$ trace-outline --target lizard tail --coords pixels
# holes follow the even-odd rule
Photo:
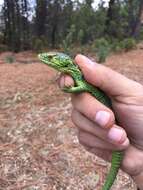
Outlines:
[[[121,164],[121,162],[123,158],[123,152],[115,151],[112,153],[112,156],[111,167],[106,179],[106,180],[102,188],[102,190],[110,190],[111,187],[115,180],[119,169]]]

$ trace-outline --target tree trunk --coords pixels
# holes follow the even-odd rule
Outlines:
[[[36,33],[37,37],[45,36],[46,32],[46,27],[47,11],[47,1],[45,0],[37,0],[36,3]]]
[[[12,51],[17,51],[21,50],[22,45],[25,43],[26,36],[25,39],[23,36],[25,35],[28,28],[28,25],[27,27],[23,25],[26,23],[28,24],[28,18],[26,18],[26,14],[27,2],[26,0],[4,0],[4,5],[3,9],[4,13],[5,31],[5,42]],[[23,7],[24,6],[26,7]]]
[[[131,32],[131,36],[135,38],[137,38],[139,34],[141,26],[141,20],[143,13],[143,0],[140,0],[139,4],[139,8],[137,16],[134,24]]]
[[[105,34],[109,34],[110,36],[110,26],[113,19],[114,12],[113,9],[114,11],[115,0],[110,0],[109,3],[109,7],[107,12],[107,16],[105,26]]]

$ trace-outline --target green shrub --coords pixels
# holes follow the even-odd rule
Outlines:
[[[79,45],[83,44],[84,35],[84,31],[81,29],[80,29],[77,35],[77,40],[79,44]]]
[[[121,42],[123,41],[118,40],[120,39],[112,38],[110,42],[111,44],[111,51],[114,52],[122,52],[124,49],[123,44]]]
[[[128,51],[135,48],[136,47],[136,43],[135,39],[131,38],[127,38],[122,40],[116,39],[112,39],[111,44],[111,48],[113,52],[117,52]]]
[[[105,62],[107,57],[108,57],[108,56],[110,52],[110,51],[107,47],[101,46],[98,50],[97,52],[98,62],[101,63]]]
[[[6,45],[2,44],[0,44],[0,53],[8,50],[8,47]]]
[[[135,48],[136,47],[136,43],[135,39],[131,38],[127,38],[122,41],[121,42],[121,46],[122,46],[124,50],[128,51]]]
[[[75,25],[71,25],[71,28],[70,28],[68,33],[63,41],[62,45],[63,51],[64,49],[64,53],[71,54],[72,54],[72,47],[74,39],[73,40],[75,31]]]
[[[100,39],[95,40],[93,46],[97,49],[98,49],[102,46],[107,47],[110,45],[108,41],[104,38],[100,38]]]
[[[142,42],[143,38],[143,27],[141,27],[138,40],[141,40]]]
[[[96,53],[98,60],[99,63],[105,62],[107,57],[110,53],[111,49],[111,45],[105,38],[101,38],[96,40],[95,41],[92,46],[93,49]]]
[[[71,47],[70,47],[68,42],[65,38],[65,40],[63,40],[62,46],[64,53],[65,53],[69,54],[71,51]]]
[[[39,53],[40,52],[47,48],[48,44],[44,37],[41,36],[40,38],[35,38],[37,37],[33,38],[32,43],[32,49],[37,52]]]
[[[106,59],[110,53],[111,52],[117,52],[128,51],[135,48],[136,47],[136,43],[137,43],[135,39],[133,38],[126,38],[122,40],[121,40],[114,38],[102,38],[95,40],[92,45],[92,49],[95,53],[96,51],[97,59],[98,57],[98,62],[101,63],[106,61]]]

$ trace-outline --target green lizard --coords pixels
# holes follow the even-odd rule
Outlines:
[[[74,79],[75,85],[72,87],[65,87],[64,86],[63,91],[70,93],[74,93],[87,92],[91,94],[93,96],[99,101],[105,105],[110,108],[112,108],[111,102],[109,98],[104,92],[92,85],[85,81],[81,72],[81,71],[78,66],[74,64],[73,60],[67,55],[62,53],[50,52],[48,53],[43,53],[38,56],[41,61],[49,66],[62,73],[64,73],[68,74]],[[104,184],[102,190],[110,190],[111,187],[115,180],[122,161],[123,156],[123,152],[118,151],[114,151],[112,154],[111,167]]]

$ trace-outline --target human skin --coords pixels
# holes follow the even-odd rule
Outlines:
[[[88,82],[104,91],[111,99],[112,103],[112,107],[113,111],[108,108],[102,104],[93,97],[88,93],[83,93],[77,94],[72,95],[72,106],[73,104],[72,120],[78,129],[78,137],[79,141],[89,152],[93,153],[102,158],[109,161],[111,160],[111,155],[113,150],[124,150],[124,157],[122,163],[122,169],[131,176],[139,188],[143,190],[143,86],[135,81],[131,80],[107,67],[96,63],[92,61],[88,58],[82,55],[77,55],[75,58],[75,63],[79,66],[83,73],[84,77]],[[74,85],[72,78],[66,75],[62,75],[59,81],[60,87],[69,86]],[[115,117],[118,122],[117,125],[115,121]]]

